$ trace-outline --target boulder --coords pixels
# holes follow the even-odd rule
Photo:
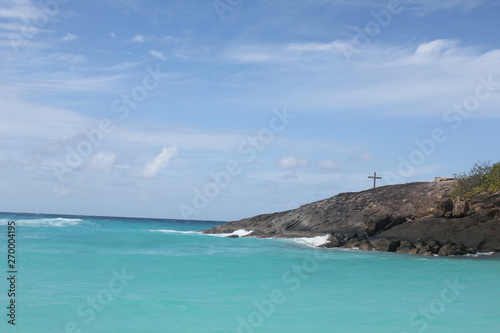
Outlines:
[[[406,253],[410,253],[414,252],[416,254],[418,251],[413,243],[409,241],[401,241],[401,243],[396,252]]]
[[[369,251],[373,250],[373,246],[369,241],[365,239],[366,240],[362,240],[359,246],[359,248],[360,250]]]
[[[431,212],[434,217],[442,217],[446,215],[446,213],[447,213],[453,210],[453,201],[449,198],[444,200],[438,201],[434,203],[434,207]]]
[[[345,240],[341,237],[337,235],[332,234],[328,239],[328,243],[326,243],[324,247],[332,248],[335,247],[340,247],[344,245],[345,244]]]
[[[430,251],[434,254],[438,254],[439,251],[441,247],[441,244],[436,240],[432,240],[428,242],[427,241],[427,245]]]
[[[469,209],[469,206],[467,202],[460,199],[460,197],[458,197],[453,201],[453,205],[452,216],[457,218],[466,216]]]
[[[376,239],[371,242],[373,246],[377,251],[392,252],[396,252],[401,243],[400,240],[383,238],[379,238],[381,239]]]
[[[438,253],[439,256],[444,256],[459,255],[463,255],[468,253],[467,249],[462,245],[457,245],[452,243],[450,244],[446,244],[442,246]]]
[[[345,244],[346,249],[347,248],[359,248],[361,244],[361,240],[357,239],[358,238],[354,238],[350,240]]]

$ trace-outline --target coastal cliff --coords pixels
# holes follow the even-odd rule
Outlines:
[[[423,182],[384,186],[359,192],[342,193],[330,198],[305,205],[293,210],[257,216],[223,224],[202,232],[210,234],[231,233],[242,229],[254,231],[247,237],[275,238],[312,237],[329,235],[328,242],[321,247],[335,247],[358,248],[362,250],[372,250],[443,256],[471,254],[479,252],[500,252],[500,192],[492,194],[482,193],[466,202],[459,199],[452,200],[450,194],[455,184],[454,180],[437,178],[435,182]]]

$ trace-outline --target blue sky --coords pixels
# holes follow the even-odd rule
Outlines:
[[[377,172],[380,185],[430,180],[468,170],[476,161],[499,161],[500,117],[500,1],[472,0],[330,1],[191,0],[174,1],[104,0],[3,0],[0,9],[0,211],[226,220],[289,209],[342,192],[363,190],[373,186],[367,176]]]

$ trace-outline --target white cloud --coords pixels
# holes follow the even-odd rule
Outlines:
[[[480,7],[493,5],[497,5],[500,3],[497,1],[485,0],[428,0],[424,1],[420,0],[403,0],[401,2],[403,7],[406,10],[413,12],[420,16],[426,15],[436,11],[445,10],[460,10],[466,12],[474,9]]]
[[[150,54],[155,57],[159,59],[164,60],[166,59],[162,51],[160,51],[150,50],[149,53]]]
[[[92,172],[102,173],[106,173],[112,171],[114,167],[116,158],[116,154],[108,152],[98,152],[87,162],[86,166],[86,170]]]
[[[129,40],[128,41],[133,43],[137,43],[141,44],[153,40],[153,36],[149,36],[141,34],[138,34]]]
[[[297,158],[294,156],[286,156],[288,157],[283,157],[278,161],[278,165],[280,168],[289,169],[295,169],[300,167],[304,167],[309,165],[309,161],[305,158]]]
[[[36,14],[41,12],[41,8],[37,7],[32,1],[26,0],[3,0],[2,6],[0,9],[0,18],[13,19],[20,19],[18,20],[27,19],[32,19]]]
[[[177,156],[179,150],[175,147],[167,147],[163,148],[162,152],[156,157],[151,161],[147,163],[143,170],[136,174],[139,177],[149,179],[154,178],[157,176],[161,169],[165,168],[173,157]]]
[[[62,36],[62,41],[68,42],[66,41],[72,41],[76,39],[77,39],[77,35],[71,34],[72,33],[67,33],[63,38]]]
[[[112,38],[116,38],[116,33],[114,32],[112,32],[108,35]]]
[[[318,166],[324,171],[333,171],[338,169],[339,165],[339,163],[338,162],[333,160],[334,159],[326,159],[318,162]]]
[[[45,140],[50,140],[73,135],[82,129],[93,124],[92,120],[73,111],[50,106],[26,102],[13,98],[4,98],[0,95],[0,103],[2,107],[0,114],[0,132],[3,138],[12,142],[23,142],[23,139],[30,138],[38,141]]]

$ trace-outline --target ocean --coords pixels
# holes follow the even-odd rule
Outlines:
[[[499,256],[455,257],[445,258],[349,250],[313,248],[321,239],[287,239],[230,238],[200,234],[196,231],[209,228],[223,222],[19,214],[2,213],[0,217],[0,332],[33,333],[133,332],[214,333],[254,333],[408,332],[500,332],[500,260]]]

